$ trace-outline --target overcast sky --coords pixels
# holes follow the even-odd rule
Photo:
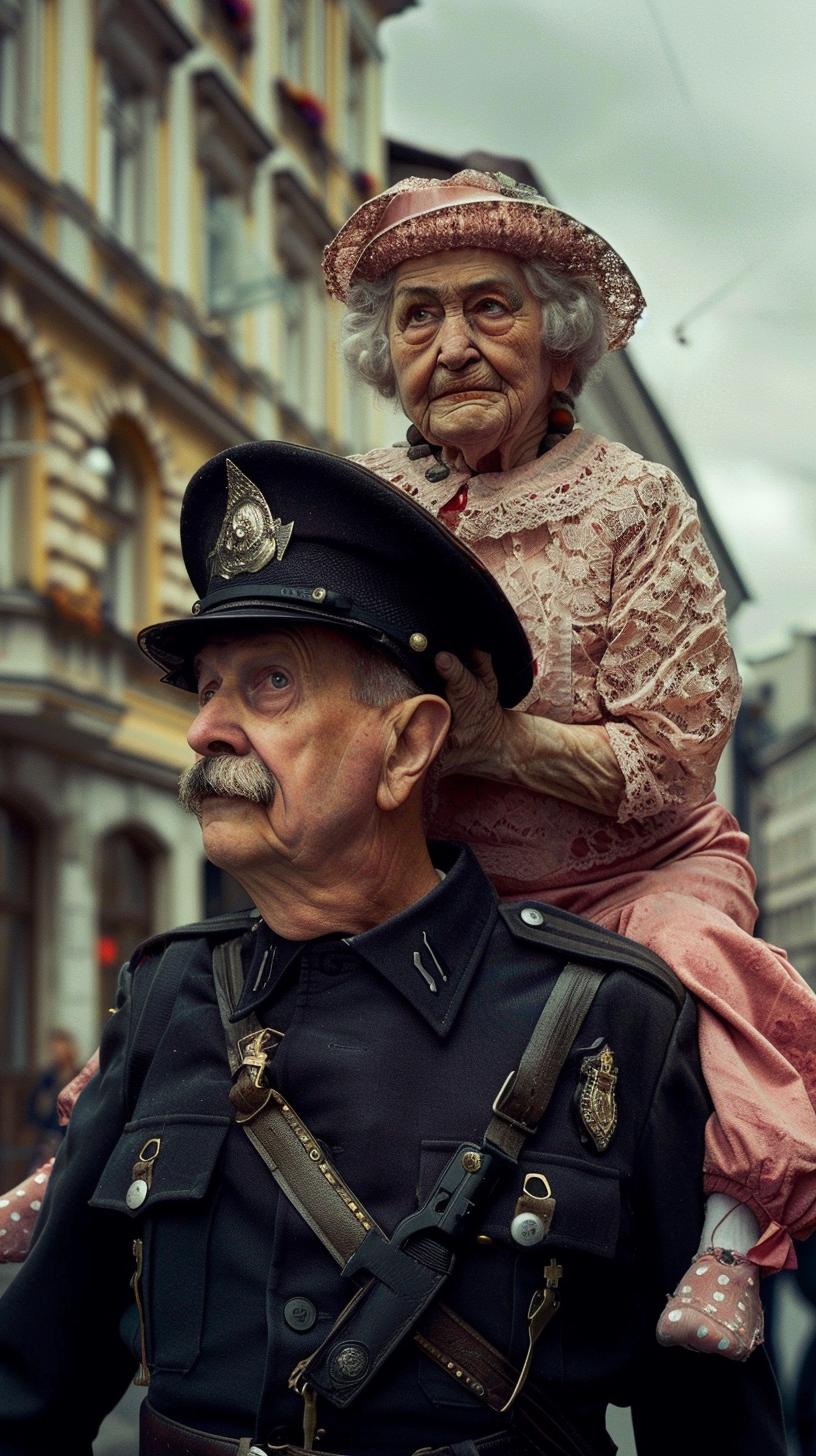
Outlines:
[[[419,5],[383,23],[386,134],[453,155],[477,149],[525,157],[541,176],[552,199],[600,232],[623,254],[648,299],[648,312],[629,350],[677,435],[753,597],[737,616],[733,635],[743,657],[779,647],[790,627],[816,628],[816,6],[812,0],[682,0],[571,0],[420,0]],[[675,327],[688,318],[686,347],[676,342]]]

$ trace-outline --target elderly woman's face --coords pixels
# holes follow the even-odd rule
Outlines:
[[[507,254],[483,249],[457,249],[403,262],[396,270],[394,297],[389,324],[389,342],[401,403],[408,416],[430,443],[460,449],[471,468],[506,469],[534,457],[546,424],[552,390],[567,386],[571,370],[569,362],[552,360],[541,344],[541,306],[529,289],[519,262]]]

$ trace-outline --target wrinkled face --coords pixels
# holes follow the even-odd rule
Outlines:
[[[347,638],[332,629],[306,627],[237,639],[216,640],[202,648],[196,660],[200,709],[187,737],[198,757],[216,761],[214,779],[217,792],[188,805],[200,816],[206,853],[211,860],[240,878],[274,864],[295,864],[304,874],[325,864],[335,846],[363,833],[374,814],[391,710],[369,707],[351,699],[352,671]]]
[[[429,442],[464,449],[468,442],[480,441],[485,454],[540,426],[543,432],[552,387],[563,388],[569,377],[569,366],[555,367],[561,383],[553,378],[553,362],[541,343],[541,307],[529,289],[519,262],[507,254],[484,249],[457,249],[403,262],[396,268],[394,297],[389,325],[389,342],[400,398],[405,412]]]

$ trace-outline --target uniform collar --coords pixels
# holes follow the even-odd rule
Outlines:
[[[369,931],[349,937],[334,935],[303,941],[286,940],[266,926],[250,933],[255,943],[246,959],[247,973],[243,991],[232,1020],[237,1020],[262,1007],[279,985],[286,972],[304,950],[330,953],[349,947],[401,994],[441,1038],[449,1034],[493,928],[497,912],[497,896],[469,848],[461,845],[438,842],[430,845],[434,865],[446,873],[443,881],[414,905]]]

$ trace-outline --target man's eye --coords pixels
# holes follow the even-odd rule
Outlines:
[[[289,680],[287,675],[278,669],[269,673],[267,679],[268,684],[278,691],[289,686]]]
[[[210,688],[202,690],[199,694],[199,701],[201,706],[203,706],[209,702],[214,695],[215,690]]]

